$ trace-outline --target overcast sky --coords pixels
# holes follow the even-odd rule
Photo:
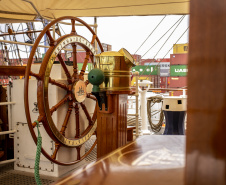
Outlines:
[[[165,16],[132,16],[128,17],[119,17],[97,18],[98,30],[97,34],[102,43],[106,43],[112,45],[112,50],[117,51],[123,47],[127,49],[130,53],[134,54],[139,47],[143,42],[155,28],[163,18]],[[169,36],[173,31],[177,24],[146,54],[143,58],[153,58],[166,40],[169,39],[164,46],[156,57],[156,58],[160,58],[164,56],[182,34],[189,26],[189,16],[185,16],[185,17],[170,38],[168,39]],[[144,55],[149,48],[175,23],[181,18],[181,15],[174,16],[168,15],[162,22],[145,43],[137,53],[137,54]],[[178,43],[188,43],[188,31],[187,31]],[[93,20],[86,20],[93,23]],[[170,53],[172,54],[172,50]]]

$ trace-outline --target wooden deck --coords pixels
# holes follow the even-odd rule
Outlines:
[[[185,136],[164,136],[160,135],[156,136],[143,136],[132,142],[112,152],[106,156],[99,159],[97,162],[90,164],[82,169],[74,172],[68,176],[60,180],[53,183],[53,184],[82,185],[92,185],[96,184],[107,185],[144,185],[148,184],[169,185],[179,185],[183,184],[184,180],[185,151]]]

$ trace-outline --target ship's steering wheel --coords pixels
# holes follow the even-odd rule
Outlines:
[[[92,135],[96,135],[96,129],[97,125],[96,121],[97,117],[97,105],[91,116],[84,102],[87,98],[97,102],[95,97],[89,93],[86,92],[87,85],[89,84],[89,80],[84,81],[84,76],[85,70],[89,61],[94,62],[94,56],[96,52],[94,47],[94,43],[96,40],[102,53],[103,51],[102,46],[97,36],[91,27],[86,23],[80,19],[75,17],[68,16],[59,18],[49,23],[38,36],[31,51],[26,69],[25,78],[25,84],[24,99],[26,116],[29,128],[34,141],[37,145],[37,135],[35,131],[36,123],[31,118],[29,106],[29,76],[35,76],[37,80],[37,99],[39,111],[38,121],[42,123],[48,135],[55,143],[55,147],[53,148],[53,152],[49,153],[43,148],[41,149],[42,153],[46,158],[55,163],[61,165],[71,165],[77,163],[86,157],[96,145],[96,140],[88,150],[81,149]],[[38,74],[31,71],[31,66],[37,47],[46,33],[50,42],[50,46],[44,57]],[[63,20],[71,20],[72,26],[71,33],[54,40],[50,32],[50,27]],[[49,90],[50,84],[59,87],[65,91],[65,95],[58,103],[53,106],[50,106],[49,99]],[[75,148],[77,151],[77,156],[75,160],[64,162],[66,161],[59,161],[57,156],[59,151],[62,147],[71,148]],[[52,70],[53,64],[56,58],[58,58],[66,76],[65,82],[55,80],[50,77]],[[65,63],[61,54],[61,50],[64,50],[67,45],[71,45],[72,49],[73,67],[73,72],[71,75]],[[92,40],[90,41],[79,35],[77,33],[75,29],[75,21],[84,25],[92,34]],[[52,116],[62,105],[67,106],[66,115],[60,115],[64,117],[64,121],[60,126],[55,123]],[[77,54],[77,46],[82,47],[86,53],[82,67],[81,72],[78,71]],[[81,123],[80,116],[81,111],[85,115],[88,122],[86,126]],[[69,128],[71,123],[75,128],[75,135],[67,134],[67,127]],[[70,117],[74,112],[74,122],[70,122]]]

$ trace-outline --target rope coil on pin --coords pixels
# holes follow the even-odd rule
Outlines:
[[[36,119],[36,121],[33,121],[37,123],[37,130],[38,134],[37,141],[37,148],[35,162],[35,168],[34,166],[35,173],[34,171],[35,178],[37,185],[42,185],[42,184],[39,173],[39,169],[40,159],[42,144],[42,139],[39,129],[39,123]]]
[[[164,116],[162,108],[160,108],[162,109],[158,111],[153,114],[151,114],[151,107],[154,106],[155,103],[161,103],[163,99],[161,96],[155,96],[147,98],[147,108],[148,120],[151,127],[152,131],[156,133],[160,131],[162,127],[162,123],[164,119]],[[158,123],[156,124],[153,123],[151,117],[158,113],[160,112],[160,118]]]

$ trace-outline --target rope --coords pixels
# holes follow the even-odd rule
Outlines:
[[[163,99],[161,96],[152,96],[154,97],[149,97],[147,100],[147,106],[148,120],[152,130],[153,131],[156,133],[160,131],[162,127],[162,123],[164,119],[164,116],[162,108],[160,111],[157,111],[152,115],[151,112],[151,107],[154,106],[155,103],[161,103]],[[160,118],[158,123],[156,124],[153,123],[151,117],[156,114],[158,113],[160,112]]]
[[[35,173],[35,178],[37,185],[42,185],[39,173],[39,167],[40,159],[42,144],[42,139],[39,129],[39,122],[37,120],[35,121],[37,124],[38,137],[37,140],[37,148],[35,161],[35,165],[34,170],[35,170],[34,175]]]

